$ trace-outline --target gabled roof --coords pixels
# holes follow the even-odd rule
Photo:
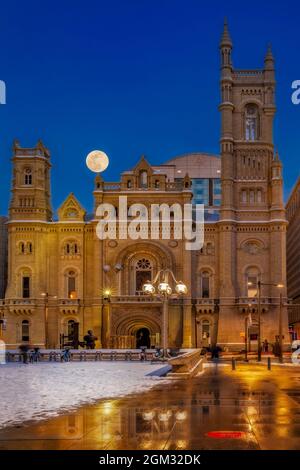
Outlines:
[[[58,217],[59,221],[83,221],[86,212],[78,200],[75,196],[74,193],[70,193],[62,204],[59,208],[57,212],[58,212]]]

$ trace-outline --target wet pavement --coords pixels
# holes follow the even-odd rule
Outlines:
[[[237,450],[276,449],[300,449],[300,367],[275,366],[269,372],[265,365],[247,364],[237,364],[237,370],[232,371],[230,366],[221,365],[209,367],[198,378],[160,384],[149,392],[130,396],[120,399],[103,400],[94,405],[79,408],[76,412],[26,426],[16,426],[0,430],[0,449],[79,449],[102,449],[106,450],[121,449],[165,450],[184,449],[233,449]]]

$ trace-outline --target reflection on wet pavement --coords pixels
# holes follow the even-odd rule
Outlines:
[[[300,368],[287,368],[273,367],[272,371],[267,371],[265,367],[256,365],[239,365],[236,371],[231,371],[230,367],[213,367],[206,369],[205,373],[197,378],[160,385],[148,392],[124,398],[100,401],[95,405],[81,408],[73,413],[35,424],[4,429],[0,431],[0,449],[150,449],[238,449],[300,449]]]

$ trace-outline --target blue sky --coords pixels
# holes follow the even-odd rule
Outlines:
[[[37,2],[29,0],[25,2],[13,0],[2,5],[0,34],[1,54],[0,79],[7,83],[7,104],[0,106],[0,214],[7,214],[11,174],[11,147],[14,138],[18,138],[22,146],[34,146],[40,137],[50,150],[52,157],[52,200],[55,210],[72,190],[88,211],[92,209],[93,176],[85,166],[85,155],[93,149],[102,149],[110,156],[110,166],[103,175],[106,180],[117,181],[121,171],[133,166],[141,154],[145,154],[150,162],[156,164],[182,153],[193,151],[219,152],[220,119],[218,110],[219,96],[219,54],[218,47],[224,16],[228,17],[230,30],[234,45],[233,62],[236,68],[257,68],[262,66],[267,44],[271,41],[276,61],[277,77],[277,113],[275,125],[275,142],[284,164],[285,194],[289,193],[299,174],[300,132],[300,106],[291,104],[291,82],[300,78],[299,37],[300,3],[287,1],[282,5],[267,1],[235,2],[231,1],[169,0],[49,1]]]

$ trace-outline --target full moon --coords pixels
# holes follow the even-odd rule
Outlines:
[[[97,173],[102,172],[108,167],[109,163],[109,159],[107,155],[102,151],[98,150],[94,150],[89,153],[86,158],[86,164],[88,168],[92,171]]]

